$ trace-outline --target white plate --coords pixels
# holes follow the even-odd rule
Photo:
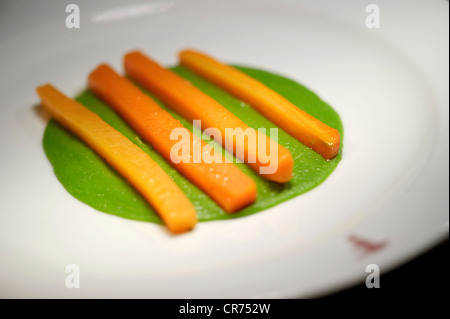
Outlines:
[[[99,297],[187,298],[298,297],[318,296],[364,280],[367,264],[377,264],[383,273],[417,255],[448,236],[449,147],[448,52],[448,1],[376,1],[380,11],[380,28],[367,28],[366,1],[292,1],[284,0],[168,1],[77,1],[81,16],[80,29],[66,29],[66,2],[44,1],[2,1],[0,5],[1,137],[0,193],[2,206],[0,216],[0,297],[58,298]],[[43,151],[41,143],[46,121],[37,111],[38,99],[34,91],[36,85],[51,82],[72,97],[86,86],[86,76],[99,62],[106,61],[121,71],[122,54],[137,47],[167,66],[177,63],[176,52],[186,47],[192,47],[208,52],[224,61],[266,69],[282,74],[308,86],[336,109],[343,120],[345,132],[343,158],[337,168],[323,184],[308,193],[261,213],[235,220],[201,223],[192,233],[173,237],[158,225],[128,220],[98,212],[71,197],[58,182]],[[79,265],[80,288],[66,288],[66,265]]]

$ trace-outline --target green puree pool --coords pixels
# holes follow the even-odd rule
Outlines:
[[[255,203],[234,214],[227,214],[214,202],[167,163],[152,147],[141,140],[138,136],[116,113],[87,90],[81,93],[76,99],[101,117],[151,156],[173,179],[187,195],[196,208],[199,221],[206,221],[235,218],[257,213],[308,191],[317,186],[331,174],[341,159],[342,151],[343,125],[338,114],[315,94],[303,86],[284,77],[261,70],[244,67],[237,67],[242,71],[259,80],[285,97],[300,108],[334,128],[338,129],[341,135],[341,150],[338,156],[332,160],[328,161],[290,136],[282,130],[278,129],[278,142],[290,151],[294,160],[293,178],[290,182],[282,185],[264,180],[244,164],[236,163],[238,167],[255,181],[258,189],[258,197]],[[55,174],[66,190],[76,198],[99,211],[135,220],[163,223],[144,198],[90,148],[56,122],[51,119],[44,134],[43,145],[46,154],[53,167]],[[176,73],[190,81],[201,90],[215,99],[254,129],[266,128],[267,135],[276,126],[247,105],[189,71],[185,67],[178,66],[171,69]],[[164,106],[160,101],[154,98],[163,108],[167,110],[186,127],[192,130],[192,124]]]

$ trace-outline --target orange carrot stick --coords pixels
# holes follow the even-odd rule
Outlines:
[[[184,127],[166,111],[161,108],[155,101],[136,87],[132,82],[116,73],[113,69],[106,65],[99,65],[89,76],[89,87],[97,95],[106,102],[130,124],[142,138],[149,142],[159,153],[188,179],[207,194],[227,212],[234,212],[256,201],[256,185],[253,180],[242,172],[232,163],[226,162],[220,153],[213,153],[212,160],[206,161],[203,156],[197,156],[207,152],[211,152],[210,146]],[[177,134],[187,135],[187,139],[177,140]],[[201,154],[195,152],[196,147],[200,149]]]
[[[197,222],[196,212],[194,207],[186,196],[162,168],[138,147],[104,121],[96,114],[77,102],[65,96],[51,85],[47,84],[37,88],[37,92],[40,97],[45,108],[55,119],[82,139],[123,176],[131,184],[137,189],[157,212],[172,233],[180,233],[194,228]]]
[[[276,182],[283,183],[288,181],[292,178],[293,160],[289,151],[262,133],[251,128],[215,100],[201,91],[173,72],[162,67],[138,51],[126,54],[124,58],[125,69],[128,75],[157,96],[165,103],[184,117],[192,121],[200,120],[203,128],[216,128],[220,133],[220,137],[214,136],[217,142],[265,178]]]
[[[304,144],[314,150],[328,160],[333,158],[338,154],[340,146],[340,135],[338,130],[330,127],[297,107],[280,95],[263,84],[240,71],[230,66],[224,64],[204,54],[190,50],[185,50],[179,53],[180,63],[239,98],[248,103],[255,109],[267,118]]]

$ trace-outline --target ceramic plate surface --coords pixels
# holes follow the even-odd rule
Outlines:
[[[448,236],[449,180],[448,1],[374,1],[350,1],[226,0],[142,1],[75,1],[80,10],[80,28],[66,28],[67,1],[2,1],[0,5],[0,142],[0,257],[0,297],[73,298],[109,297],[130,298],[278,298],[320,296],[365,279],[367,265],[377,264],[382,273],[409,260]],[[345,135],[342,161],[326,181],[311,191],[263,212],[240,219],[200,223],[193,233],[172,237],[162,226],[124,219],[96,211],[69,195],[56,178],[42,148],[42,137],[48,119],[39,114],[35,86],[50,82],[72,97],[86,87],[87,74],[102,61],[122,71],[121,60],[125,52],[139,48],[166,66],[176,65],[178,51],[187,47],[202,50],[226,62],[264,69],[281,74],[307,86],[337,110],[344,124]],[[66,288],[67,266],[75,264],[79,268],[80,288]]]

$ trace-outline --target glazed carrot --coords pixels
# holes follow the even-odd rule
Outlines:
[[[298,140],[318,153],[327,160],[333,158],[338,154],[340,146],[340,136],[339,131],[325,124],[297,107],[280,95],[263,84],[233,67],[224,64],[204,54],[190,50],[185,50],[179,53],[180,63],[190,69],[249,104],[260,113]]]
[[[56,120],[83,140],[140,192],[160,216],[171,232],[176,233],[185,232],[195,227],[197,219],[195,208],[187,197],[162,168],[137,146],[104,121],[96,114],[77,102],[65,96],[51,85],[47,84],[36,88],[37,92],[41,99],[44,107]]]
[[[129,80],[115,72],[111,67],[102,64],[89,74],[89,88],[97,95],[107,103],[129,123],[141,137],[151,144],[161,155],[188,179],[202,190],[227,212],[234,212],[256,201],[256,185],[253,180],[241,171],[232,163],[226,162],[220,153],[213,152],[213,160],[207,161],[201,155],[205,152],[211,152],[210,146],[189,131],[177,120],[164,110],[152,99],[138,88]],[[178,141],[177,134],[186,134],[188,139]],[[200,149],[201,153],[195,152],[196,149]]]
[[[220,137],[215,136],[216,141],[266,179],[284,184],[292,178],[293,160],[289,151],[264,134],[251,128],[236,116],[216,101],[173,72],[162,67],[140,52],[135,51],[125,55],[124,62],[126,73],[132,78],[158,97],[171,108],[190,121],[200,120],[203,128],[216,128],[220,133]]]

